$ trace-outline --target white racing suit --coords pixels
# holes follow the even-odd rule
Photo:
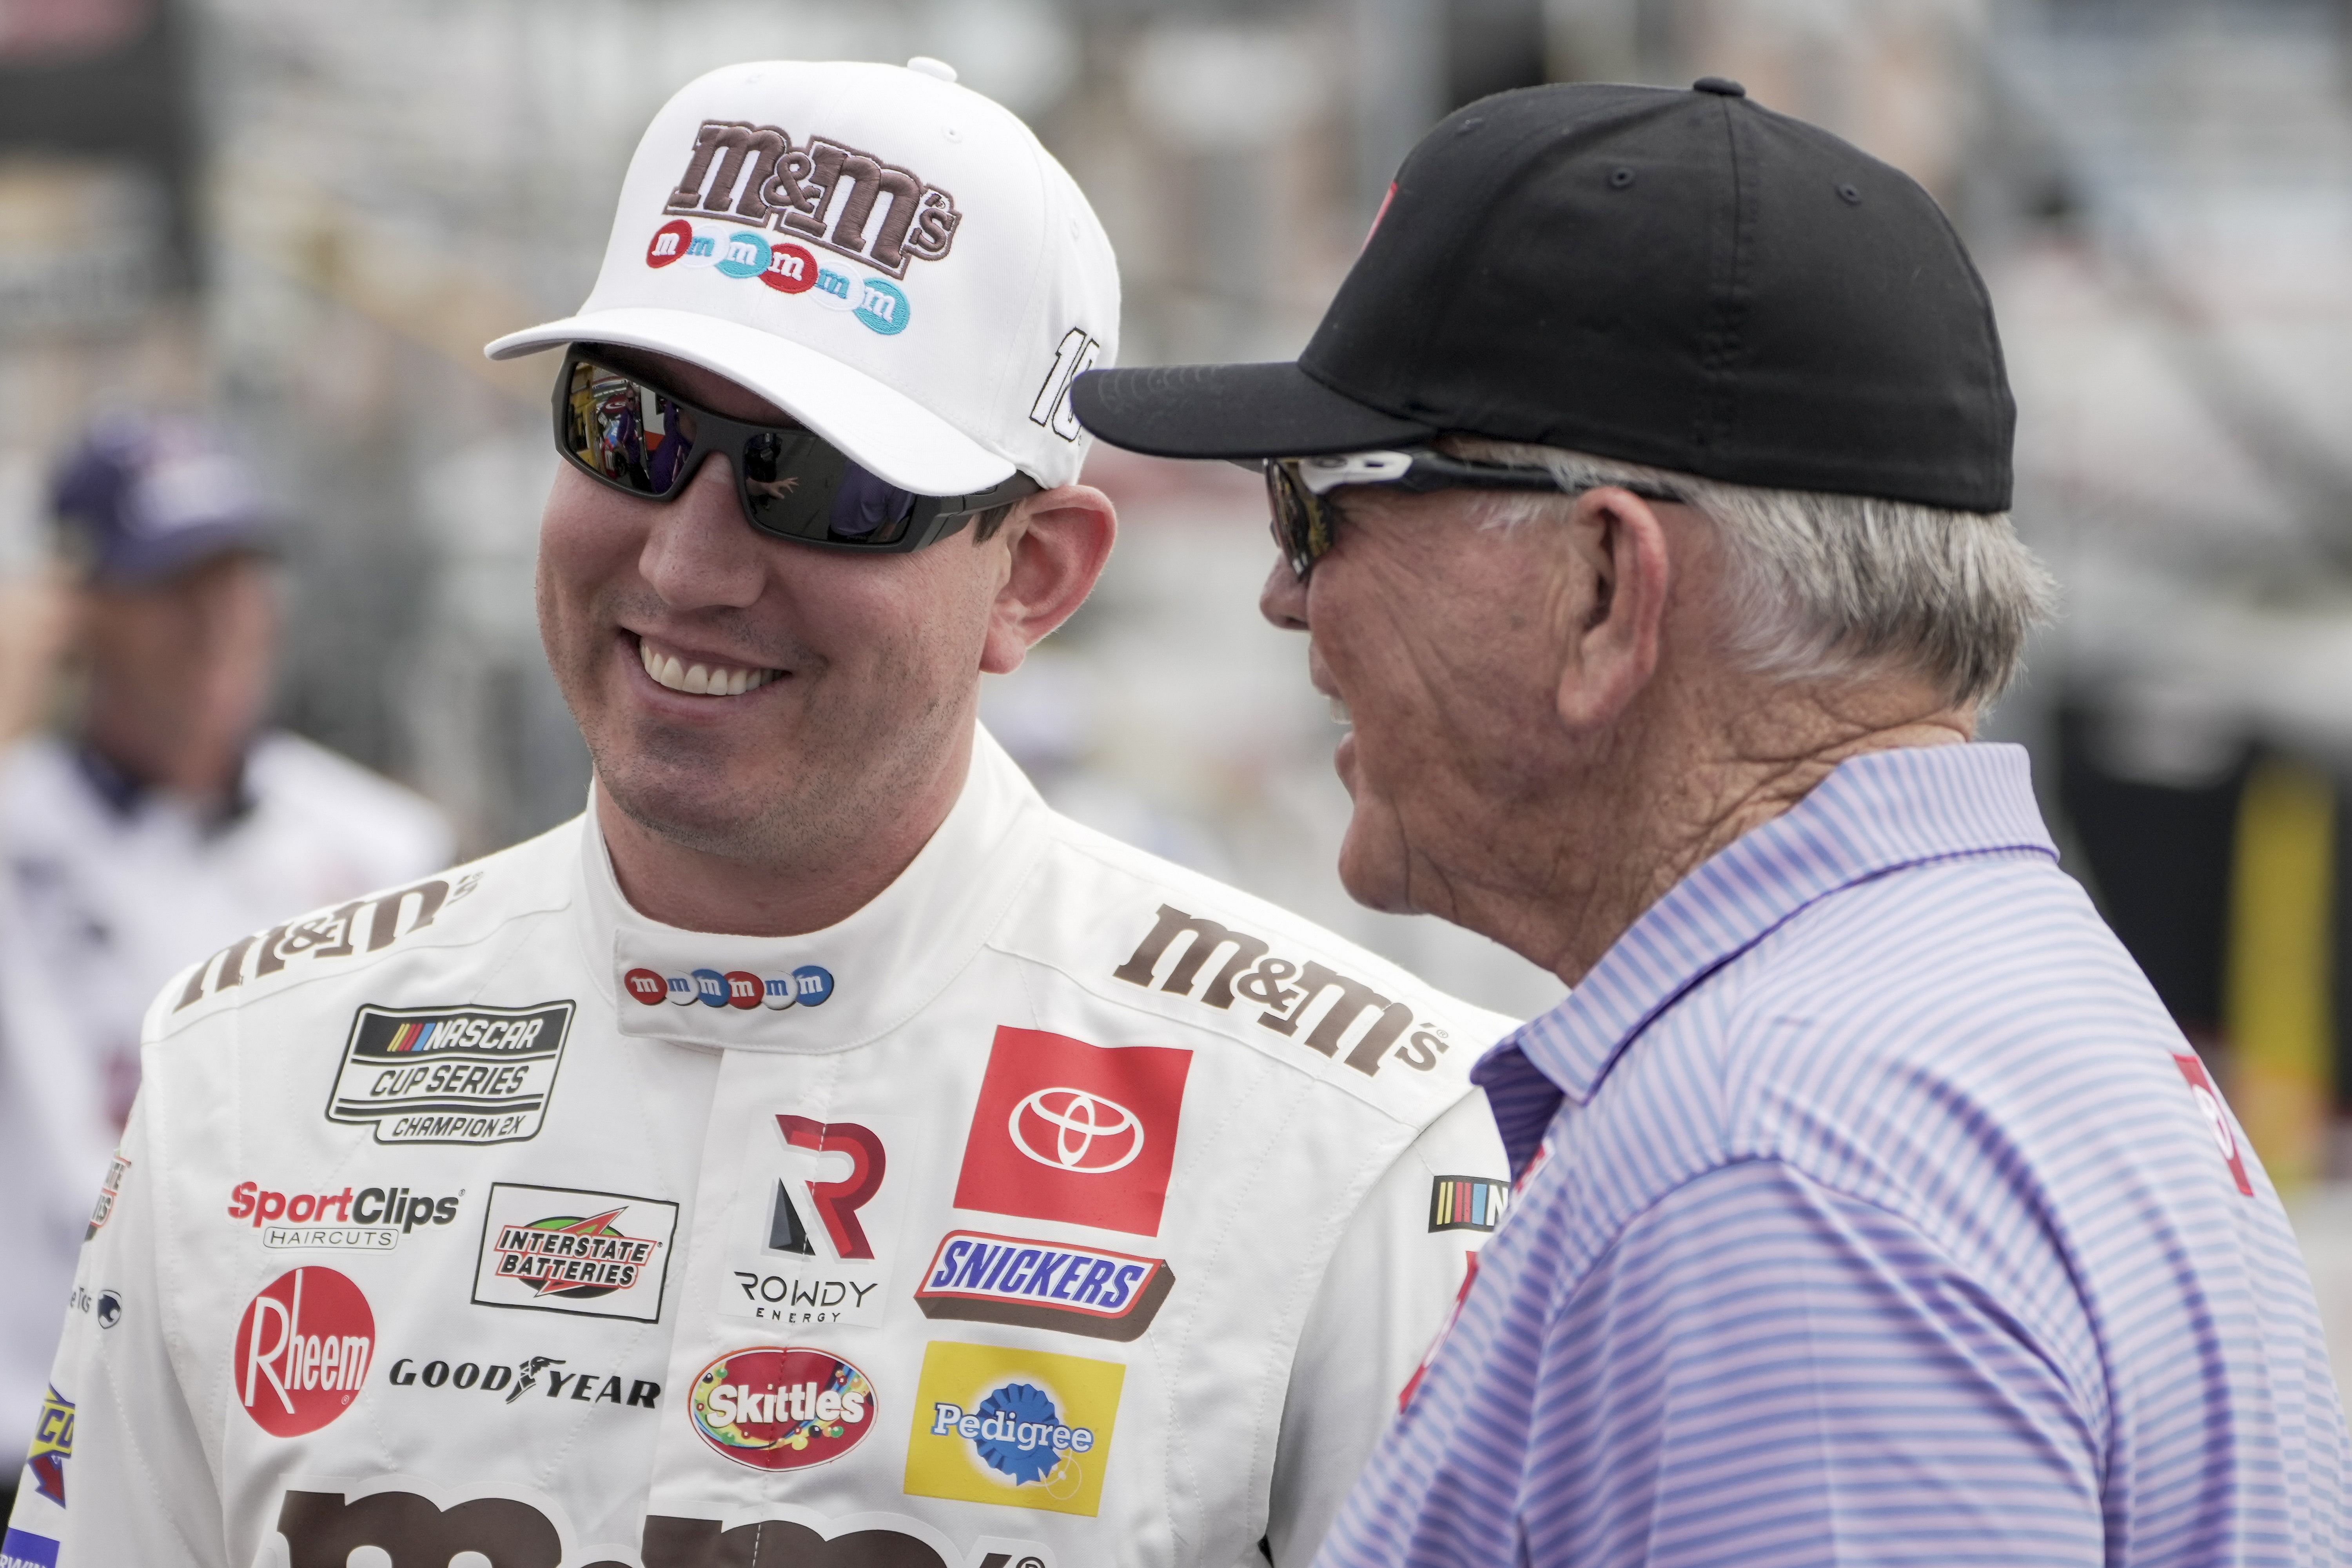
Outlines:
[[[6,1541],[17,1563],[365,1568],[802,1565],[805,1568],[1086,1568],[1133,1564],[1305,1563],[1446,1316],[1506,1194],[1502,1152],[1466,1067],[1507,1026],[1293,916],[1059,818],[983,732],[960,803],[908,869],[875,901],[832,929],[786,940],[707,935],[656,925],[625,904],[591,816],[442,878],[255,932],[173,982],[149,1014],[140,1100],[89,1227],[49,1399]]]

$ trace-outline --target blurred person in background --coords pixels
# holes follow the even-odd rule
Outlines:
[[[191,420],[120,414],[103,417],[58,470],[51,497],[60,561],[70,713],[61,732],[24,739],[0,759],[0,1251],[13,1265],[0,1282],[0,1406],[12,1439],[44,1405],[48,1363],[91,1205],[138,1088],[140,1019],[157,987],[188,962],[278,917],[417,877],[449,861],[453,837],[440,815],[419,796],[307,740],[266,727],[281,616],[266,515],[248,474],[212,434]]]
[[[710,72],[660,109],[630,162],[597,283],[579,314],[499,339],[496,357],[557,349],[551,432],[563,459],[541,519],[537,603],[544,647],[595,763],[585,815],[468,868],[236,942],[168,986],[148,1016],[143,1081],[105,1221],[84,1249],[52,1387],[73,1412],[70,1500],[20,1495],[8,1540],[69,1568],[135,1563],[820,1564],[928,1568],[1300,1566],[1309,1558],[1505,1205],[1501,1145],[1465,1062],[1505,1026],[1300,919],[1055,814],[975,719],[982,675],[1010,673],[1094,588],[1117,530],[1065,399],[1073,374],[1115,355],[1120,297],[1111,246],[1079,188],[1014,116],[921,58],[906,67],[768,60]]]
[[[2055,855],[2021,747],[1972,743],[1979,715],[2010,681],[2051,586],[2009,522],[2014,408],[1985,288],[1934,201],[1903,174],[1711,77],[1689,89],[1561,85],[1486,98],[1437,126],[1407,160],[1370,238],[1298,363],[1097,373],[1077,384],[1080,417],[1105,439],[1163,456],[1265,459],[1281,552],[1260,601],[1274,624],[1308,634],[1311,679],[1353,721],[1336,760],[1354,803],[1339,871],[1360,901],[1480,930],[1576,988],[1479,1063],[1520,1187],[1444,1344],[1323,1544],[1319,1568],[1624,1568],[1653,1564],[2342,1564],[2352,1549],[2352,1453],[2308,1278],[2279,1196],[2188,1041]]]

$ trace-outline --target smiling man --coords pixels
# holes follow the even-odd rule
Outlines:
[[[1338,763],[1355,801],[1340,871],[1362,901],[1436,914],[1498,939],[1577,988],[1480,1062],[1521,1186],[1446,1342],[1323,1545],[1319,1568],[1601,1568],[1927,1563],[2166,1566],[2342,1563],[2352,1548],[2352,1457],[2310,1286],[2282,1205],[2199,1058],[2054,854],[2021,748],[1971,743],[1979,714],[2011,678],[2050,586],[2008,520],[2013,411],[1987,291],[1935,203],[1904,174],[1709,78],[1687,91],[1577,84],[1494,96],[1441,123],[1407,159],[1374,232],[1297,363],[1097,372],[1077,384],[1080,415],[1104,438],[1169,456],[1264,459],[1281,551],[1260,603],[1272,622],[1308,634],[1315,682],[1354,713]]]
[[[485,862],[255,931],[175,980],[148,1016],[145,1088],[96,1212],[6,1555],[22,1563],[659,1568],[1080,1568],[1098,1562],[1207,1568],[1309,1558],[1504,1208],[1501,1149],[1466,1063],[1503,1026],[1292,916],[1056,817],[974,721],[980,675],[1010,670],[1086,597],[1112,545],[1112,508],[1084,485],[1068,382],[1112,352],[1118,302],[1110,248],[1077,189],[1017,121],[922,60],[913,68],[769,62],[691,83],[653,121],[630,167],[598,285],[579,314],[494,343],[495,355],[562,348],[551,419],[563,460],[544,517],[538,601],[547,650],[596,761],[587,816]]]

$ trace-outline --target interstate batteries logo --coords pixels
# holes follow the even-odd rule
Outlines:
[[[660,1316],[677,1213],[677,1204],[625,1194],[501,1183],[492,1184],[471,1300],[477,1304],[653,1322]]]
[[[864,1440],[876,1422],[874,1385],[858,1368],[825,1351],[804,1348],[765,1346],[730,1352],[709,1363],[696,1379],[690,1404],[690,1418],[698,1436],[722,1457],[751,1468],[771,1470],[807,1468],[838,1458]]]
[[[362,1006],[355,1016],[344,1058],[326,1114],[331,1121],[373,1124],[378,1144],[486,1144],[529,1140],[541,1131],[575,1005],[568,1000],[520,1009],[487,1008],[415,1010]]]
[[[1126,1368],[1118,1363],[1013,1348],[934,1342],[927,1349],[913,1416],[903,1489],[908,1494],[976,1501],[1093,1517],[1097,1514]]]

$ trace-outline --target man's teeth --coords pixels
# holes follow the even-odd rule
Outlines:
[[[1345,727],[1352,728],[1352,717],[1347,703],[1336,695],[1328,698],[1330,717],[1334,722]]]
[[[777,678],[778,671],[686,663],[677,657],[661,655],[640,640],[641,661],[647,674],[658,684],[671,689],[699,695],[735,696],[758,689]]]

